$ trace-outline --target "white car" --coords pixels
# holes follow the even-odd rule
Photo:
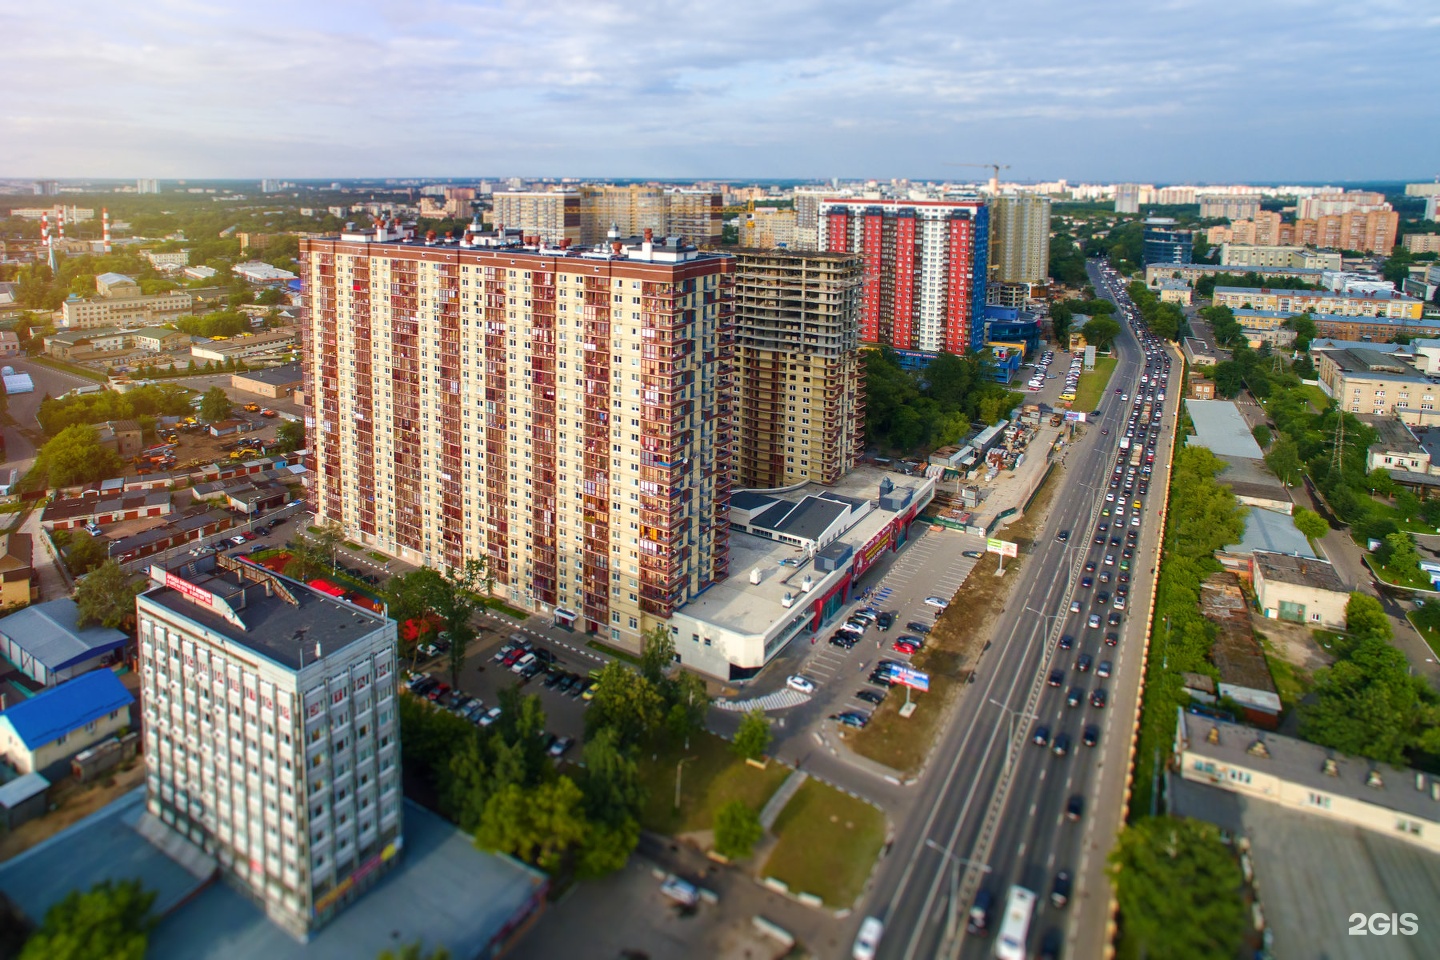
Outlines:
[[[862,923],[853,945],[851,954],[852,960],[874,960],[884,928],[883,923],[876,917],[867,917]]]
[[[813,693],[815,689],[815,685],[812,681],[805,677],[800,675],[792,675],[786,678],[786,685],[790,688],[803,693]]]
[[[923,602],[928,605],[942,609],[942,610],[949,606],[947,601],[939,597],[930,596],[925,598]]]

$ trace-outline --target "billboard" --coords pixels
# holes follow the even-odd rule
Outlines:
[[[928,674],[906,667],[892,667],[890,677],[893,683],[905,686],[921,692],[929,692],[929,678]]]
[[[1002,557],[1009,557],[1013,558],[1018,556],[1018,545],[1014,542],[1006,541],[993,538],[987,539],[986,552],[998,554]]]
[[[1087,422],[1087,414],[1083,411],[1075,411],[1071,410],[1065,412],[1064,416],[1065,422]]]

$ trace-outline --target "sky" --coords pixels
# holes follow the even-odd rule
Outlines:
[[[1185,182],[1292,182],[1429,179],[1440,175],[1439,5],[1433,0],[1100,0],[979,2],[852,0],[430,0],[69,1],[63,5],[10,3],[0,6],[0,35],[6,36],[8,94],[0,105],[0,177],[276,178],[569,176],[602,178],[980,178],[989,174],[962,164],[1008,163],[1001,176],[1018,180]]]

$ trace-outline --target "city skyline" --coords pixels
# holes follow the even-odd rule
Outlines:
[[[16,94],[5,107],[0,171],[10,176],[171,178],[440,176],[511,170],[541,176],[695,178],[710,177],[984,179],[985,171],[953,164],[1002,162],[1005,178],[1152,181],[1429,179],[1420,159],[1440,148],[1422,85],[1405,79],[1423,74],[1440,20],[1387,1],[1333,8],[1305,1],[1260,8],[1183,2],[1074,12],[1059,22],[1041,2],[978,10],[939,0],[884,8],[848,3],[716,7],[597,3],[568,9],[449,2],[393,14],[374,4],[253,5],[234,11],[173,0],[118,14],[102,5],[81,1],[61,36],[35,10],[12,10],[1,19],[15,41]],[[1399,144],[1391,137],[1333,137],[1333,130],[1376,128],[1407,131]],[[1196,31],[1200,22],[1223,24],[1240,13],[1248,32]]]

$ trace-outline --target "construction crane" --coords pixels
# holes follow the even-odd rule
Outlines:
[[[1009,169],[1010,165],[1006,164],[990,163],[947,163],[948,166],[979,168],[988,168],[992,170],[992,176],[989,182],[989,192],[993,195],[998,194],[998,175],[1000,170]]]

